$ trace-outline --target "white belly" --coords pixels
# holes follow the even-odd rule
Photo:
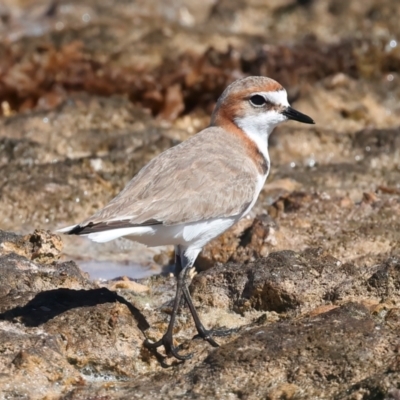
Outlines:
[[[125,237],[151,247],[170,245],[180,245],[184,247],[202,248],[207,243],[231,227],[241,217],[224,218],[212,219],[204,221],[185,224],[168,226],[166,225],[156,225],[141,227],[137,227],[114,229],[107,231],[92,233],[88,235],[88,238],[99,243],[110,241],[120,237]]]

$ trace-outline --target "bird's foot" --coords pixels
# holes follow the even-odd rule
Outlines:
[[[190,353],[185,355],[183,355],[179,354],[178,349],[178,348],[173,345],[173,336],[167,333],[158,341],[156,342],[151,342],[147,339],[145,340],[144,345],[149,349],[156,349],[159,347],[163,346],[167,355],[171,355],[175,357],[177,359],[183,361],[190,359],[194,355]]]

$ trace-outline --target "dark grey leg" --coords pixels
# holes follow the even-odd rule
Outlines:
[[[195,308],[188,288],[187,281],[185,281],[182,287],[183,294],[186,301],[190,310],[192,316],[199,336],[208,342],[214,347],[219,347],[218,343],[214,340],[212,336],[222,337],[224,336],[228,336],[237,331],[239,329],[225,329],[211,330],[207,330],[202,323],[197,312],[196,308]],[[183,249],[178,248],[181,260],[181,264],[183,268],[189,270],[193,267],[185,256]]]
[[[199,336],[210,343],[214,347],[219,347],[218,343],[213,339],[211,335],[211,331],[206,329],[202,323],[196,309],[194,305],[187,285],[186,279],[182,287],[183,294],[189,308],[195,324],[195,326]],[[179,248],[179,255],[181,259],[181,265],[185,270],[189,270],[193,267],[190,262],[185,255],[183,249]]]
[[[206,329],[202,323],[197,312],[196,308],[195,308],[191,298],[190,293],[186,284],[184,284],[182,288],[185,299],[188,305],[194,321],[198,333],[200,337],[207,341],[214,347],[219,347],[218,343],[214,341],[214,340],[211,335],[211,331]]]
[[[189,271],[193,268],[191,264],[184,254],[184,250],[178,246],[176,246],[175,251],[175,262],[176,260],[175,273],[177,276],[177,288],[171,316],[167,331],[159,341],[152,343],[147,340],[144,343],[147,348],[154,349],[163,346],[167,354],[171,354],[176,358],[180,360],[186,360],[191,358],[193,354],[180,355],[177,350],[173,345],[173,330],[177,313],[182,295],[182,293],[187,303],[194,321],[197,332],[199,336],[210,343],[214,347],[219,347],[218,343],[213,339],[212,334],[219,336],[225,336],[234,332],[236,330],[222,330],[212,331],[205,328],[201,321],[191,298],[187,283]]]
[[[145,344],[146,348],[154,349],[159,347],[164,346],[165,350],[168,355],[171,354],[179,360],[186,360],[191,358],[193,354],[180,355],[176,349],[173,344],[173,330],[182,294],[183,287],[186,285],[186,276],[188,269],[184,269],[180,268],[180,272],[178,276],[176,294],[174,302],[171,316],[167,331],[162,338],[158,341],[154,343],[149,342],[146,338]],[[180,257],[176,257],[177,260],[180,259]]]

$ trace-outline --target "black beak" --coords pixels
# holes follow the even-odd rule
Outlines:
[[[304,123],[311,124],[315,124],[314,120],[308,116],[292,108],[292,107],[289,106],[283,110],[282,114],[286,116],[288,119],[298,121]]]

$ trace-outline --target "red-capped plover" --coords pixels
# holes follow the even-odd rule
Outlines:
[[[187,302],[195,322],[199,335],[214,346],[218,346],[201,322],[191,299],[187,285],[188,271],[192,268],[201,249],[210,241],[220,235],[248,213],[255,203],[271,168],[268,150],[268,138],[274,128],[279,124],[288,120],[294,120],[309,124],[315,123],[310,117],[295,110],[288,103],[286,90],[277,82],[269,78],[253,76],[235,81],[227,87],[220,97],[212,114],[210,126],[180,144],[161,153],[140,170],[121,192],[102,209],[81,223],[59,230],[66,234],[84,235],[96,242],[105,242],[121,237],[125,237],[149,246],[174,245],[176,258],[177,289],[169,325],[166,334],[156,343],[146,342],[146,346],[152,348],[164,346],[166,352],[183,361],[191,355],[181,355],[173,344],[173,328],[182,293]]]

